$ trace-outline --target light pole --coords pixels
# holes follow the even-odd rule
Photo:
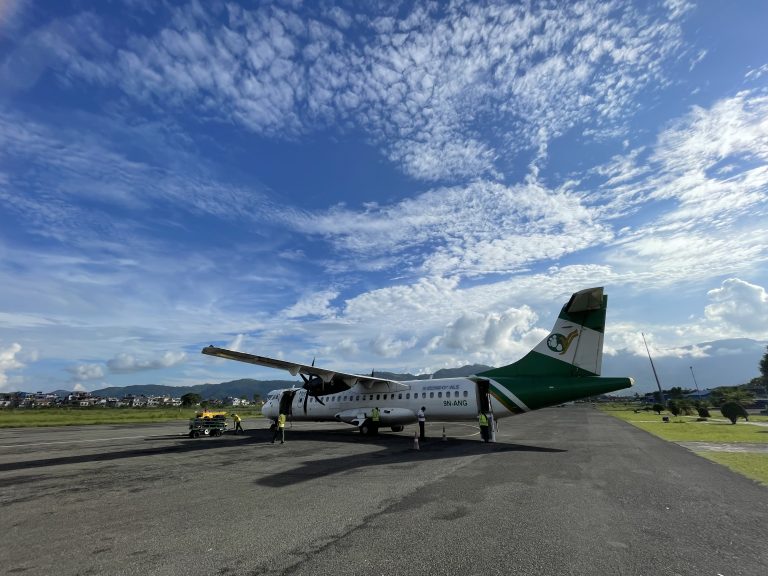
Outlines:
[[[696,381],[694,372],[692,366],[689,367],[691,372],[696,389],[697,393],[697,397],[698,396],[699,390],[699,388]]]
[[[645,339],[644,333],[641,332],[642,337],[647,351],[652,369],[657,385],[659,392],[659,401],[661,405],[665,405],[664,394],[655,369],[646,340]]]

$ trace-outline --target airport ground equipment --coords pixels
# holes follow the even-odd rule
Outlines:
[[[227,428],[227,412],[217,412],[203,411],[196,413],[194,418],[190,419],[189,426],[189,438],[198,438],[201,436],[212,436],[214,437],[223,435]]]

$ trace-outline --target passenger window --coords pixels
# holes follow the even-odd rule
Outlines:
[[[438,398],[442,398],[442,392],[438,392]]]
[[[430,398],[434,398],[434,392],[430,392]]]
[[[422,394],[422,398],[426,398],[427,394],[426,396],[426,392],[423,392]]]
[[[398,399],[402,399],[402,393],[399,393],[398,395]]]
[[[406,399],[410,399],[410,393],[407,393],[406,395]]]
[[[378,393],[376,396],[377,401],[378,400],[380,399],[380,395]]]
[[[458,398],[459,396],[459,392],[458,390],[454,392],[454,397]]]
[[[466,397],[468,396],[468,391],[466,390],[464,391],[463,392],[463,396]]]

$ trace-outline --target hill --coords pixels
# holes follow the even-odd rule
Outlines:
[[[228,397],[245,398],[252,400],[255,394],[259,394],[263,399],[269,391],[281,388],[288,388],[298,383],[294,381],[276,380],[263,381],[252,379],[240,379],[232,381],[216,384],[209,383],[185,387],[161,385],[137,385],[121,387],[109,387],[92,391],[92,395],[100,397],[115,397],[120,398],[130,394],[136,396],[166,396],[179,397],[188,393],[197,393],[204,399],[223,399]]]

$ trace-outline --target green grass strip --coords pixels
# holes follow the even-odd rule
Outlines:
[[[714,418],[704,422],[698,422],[695,417],[674,417],[670,415],[668,424],[663,422],[662,417],[652,412],[642,412],[636,413],[632,410],[601,407],[602,411],[629,423],[667,441],[680,442],[745,443],[768,443],[768,426],[755,426],[740,419],[735,425],[723,419],[719,413],[710,412]],[[762,453],[706,451],[696,451],[695,454],[727,467],[737,473],[762,483],[768,485],[768,454]],[[768,422],[768,416],[750,416],[750,422]]]
[[[750,453],[716,452],[708,451],[706,452],[696,452],[698,455],[725,466],[734,471],[768,486],[768,454]]]

